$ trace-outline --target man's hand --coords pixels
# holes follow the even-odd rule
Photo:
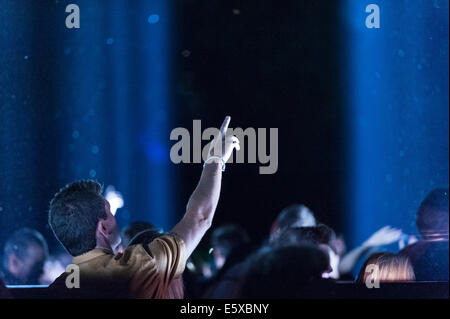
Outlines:
[[[234,149],[240,150],[239,140],[234,136],[227,136],[226,134],[231,118],[230,116],[226,116],[221,126],[218,134],[210,144],[209,153],[208,151],[209,156],[217,156],[223,159],[224,162],[227,162],[231,155]]]
[[[399,240],[401,236],[403,230],[392,228],[389,226],[385,226],[373,234],[363,245],[365,247],[377,247],[386,245],[391,244]]]
[[[339,267],[339,272],[342,274],[346,273],[350,273],[351,271],[358,262],[361,259],[372,249],[378,247],[394,243],[400,239],[402,232],[400,229],[396,229],[389,226],[385,226],[376,232],[360,246],[352,250],[348,253],[344,255],[340,262]]]

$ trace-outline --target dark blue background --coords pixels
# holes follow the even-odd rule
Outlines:
[[[304,203],[312,208],[321,220],[345,235],[350,246],[360,242],[387,223],[414,234],[414,215],[420,201],[433,187],[448,184],[448,1],[433,0],[319,1],[190,1],[106,1],[94,0],[60,1],[0,0],[0,202],[1,242],[14,230],[23,226],[31,226],[43,232],[54,249],[57,245],[46,223],[47,205],[53,194],[66,183],[81,178],[95,178],[107,185],[114,185],[125,196],[125,207],[116,214],[121,227],[134,220],[148,220],[169,230],[180,216],[201,172],[201,164],[174,165],[169,160],[170,131],[177,126],[192,129],[192,119],[202,119],[203,128],[220,125],[224,115],[232,115],[231,127],[279,128],[279,169],[275,175],[258,175],[258,164],[235,164],[228,167],[224,177],[222,197],[217,210],[216,223],[235,222],[245,227],[256,242],[267,236],[271,223],[281,209],[294,202]],[[77,3],[81,10],[81,29],[69,30],[64,26],[67,3]],[[365,24],[365,5],[375,3],[381,7],[381,29],[366,29]]]

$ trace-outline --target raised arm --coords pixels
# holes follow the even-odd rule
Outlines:
[[[350,273],[354,266],[365,256],[374,248],[390,244],[398,241],[402,233],[400,229],[391,228],[390,226],[385,226],[376,232],[360,246],[355,248],[346,254],[341,260],[339,266],[339,274],[345,274]]]
[[[190,198],[185,215],[177,225],[173,228],[172,232],[182,238],[186,244],[188,257],[193,251],[211,225],[215,210],[217,206],[220,194],[223,164],[228,160],[235,148],[239,150],[240,148],[238,139],[234,136],[226,136],[226,132],[231,118],[227,116],[224,121],[218,134],[211,143],[209,151],[209,157],[206,159],[204,168],[197,186]]]

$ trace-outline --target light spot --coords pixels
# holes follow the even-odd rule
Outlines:
[[[190,271],[195,271],[195,265],[190,261],[189,260],[186,264],[186,268]]]
[[[96,175],[96,171],[93,169],[92,168],[89,172],[89,176],[92,178],[94,178]]]
[[[188,50],[186,49],[181,52],[182,56],[186,58],[190,56],[191,52]]]
[[[98,154],[99,152],[99,147],[96,145],[94,145],[91,150],[93,154]]]
[[[151,14],[148,18],[148,23],[153,24],[154,24],[158,23],[160,18],[158,14]]]

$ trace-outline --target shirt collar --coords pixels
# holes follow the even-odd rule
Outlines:
[[[81,255],[77,256],[74,257],[72,263],[75,264],[80,264],[88,261],[94,258],[108,254],[113,255],[112,251],[108,249],[99,248],[95,248],[95,249],[89,251]]]

